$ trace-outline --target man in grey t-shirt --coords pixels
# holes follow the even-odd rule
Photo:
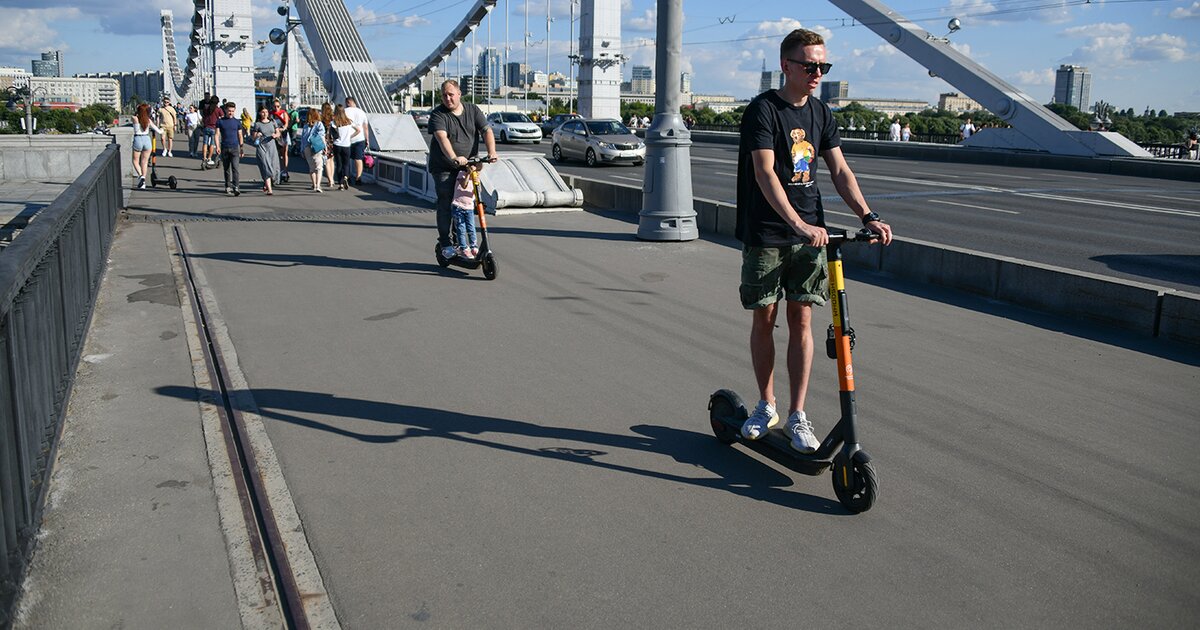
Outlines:
[[[494,135],[480,109],[476,105],[461,102],[461,91],[456,80],[446,80],[441,87],[441,105],[434,109],[430,116],[428,128],[432,136],[427,167],[435,182],[438,237],[438,244],[443,250],[444,258],[451,258],[457,253],[450,245],[451,205],[457,170],[467,163],[469,157],[477,155],[479,137],[483,137],[487,151],[487,160],[494,162],[496,158]]]

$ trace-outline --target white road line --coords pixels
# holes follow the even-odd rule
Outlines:
[[[1000,188],[988,186],[942,182],[922,180],[917,180],[910,178],[856,173],[856,178],[860,179],[875,180],[931,186],[996,193],[1014,193],[1014,190]]]
[[[643,180],[637,177],[618,175],[612,175],[613,178],[621,179],[640,182]]]
[[[1200,212],[1131,204],[1113,201],[1105,201],[1038,193],[1015,193],[1019,196],[1047,199],[1107,207],[1112,207],[1158,213],[1200,218]]]
[[[691,158],[692,161],[708,162],[732,165],[737,166],[737,160],[722,159],[718,158],[712,158],[692,155]]]
[[[1161,195],[1148,195],[1151,197],[1163,199],[1182,201],[1196,203],[1200,202],[1200,196],[1192,198],[1175,197],[1171,196]]]
[[[995,173],[977,173],[976,176],[983,177],[998,177],[1016,179],[1031,180],[1036,178],[1025,176],[1020,176],[1003,174]]]
[[[962,178],[958,175],[952,175],[941,173],[933,173],[918,171],[908,171],[912,174],[925,175],[939,177]]]
[[[965,207],[970,208],[1017,215],[1021,212],[1008,210],[957,202],[929,199],[928,202]]]
[[[715,171],[714,174],[720,176],[735,176],[736,178],[737,174],[736,173]]]
[[[1058,178],[1057,177],[1073,179],[1077,179],[1090,180],[1094,181],[1099,179],[1098,177],[1080,176],[1068,175],[1060,174],[1056,174],[1052,177]]]

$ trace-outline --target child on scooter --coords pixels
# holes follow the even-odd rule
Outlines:
[[[479,166],[472,164],[459,172],[451,204],[452,220],[459,247],[458,254],[465,258],[475,258],[478,254],[478,245],[475,226],[475,187],[472,177],[472,172],[478,171]]]

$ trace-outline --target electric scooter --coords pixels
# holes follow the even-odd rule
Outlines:
[[[758,440],[747,440],[740,431],[749,414],[743,400],[733,391],[724,388],[711,395],[708,406],[711,426],[717,439],[724,444],[739,443],[798,473],[815,476],[831,468],[834,491],[840,503],[853,513],[865,512],[874,504],[878,491],[878,478],[869,456],[859,443],[856,427],[855,383],[851,355],[855,342],[855,334],[849,323],[840,247],[847,242],[869,242],[880,238],[879,234],[864,229],[851,235],[844,230],[829,230],[829,242],[826,247],[830,284],[832,321],[827,332],[826,349],[828,357],[837,360],[841,417],[816,451],[809,454],[800,453],[791,447],[791,439],[779,431],[772,431]]]
[[[435,254],[438,264],[444,268],[451,265],[468,269],[482,268],[484,277],[489,280],[494,280],[498,273],[497,263],[494,254],[490,248],[485,215],[485,206],[481,198],[479,169],[469,170],[474,189],[475,213],[477,221],[477,231],[479,242],[478,255],[473,257],[465,256],[461,253],[461,246],[457,241],[456,231],[451,230],[451,235],[452,244],[460,253],[448,258],[444,256],[440,244],[435,246]],[[481,169],[483,164],[491,162],[485,159],[473,158],[468,160],[466,167],[477,166]]]
[[[170,189],[175,190],[178,184],[176,177],[172,175],[165,179],[158,178],[156,171],[156,148],[157,134],[153,134],[151,142],[150,175],[149,180],[152,187],[156,188],[161,183],[168,185]]]

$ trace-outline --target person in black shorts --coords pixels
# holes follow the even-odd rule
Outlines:
[[[781,89],[768,91],[754,98],[743,113],[739,151],[736,237],[744,244],[740,294],[743,307],[752,311],[751,358],[761,399],[741,429],[746,439],[759,439],[779,423],[774,394],[775,348],[773,334],[780,298],[787,298],[786,317],[789,333],[787,356],[790,404],[785,430],[797,451],[812,452],[820,445],[804,410],[813,353],[811,325],[812,306],[824,304],[828,298],[828,281],[824,247],[828,242],[820,193],[815,180],[818,156],[823,158],[838,194],[868,228],[880,234],[883,244],[891,243],[892,229],[871,211],[841,151],[837,125],[829,107],[814,96],[821,79],[830,69],[822,36],[814,32],[798,28],[785,37],[780,48],[780,62],[786,85]]]

